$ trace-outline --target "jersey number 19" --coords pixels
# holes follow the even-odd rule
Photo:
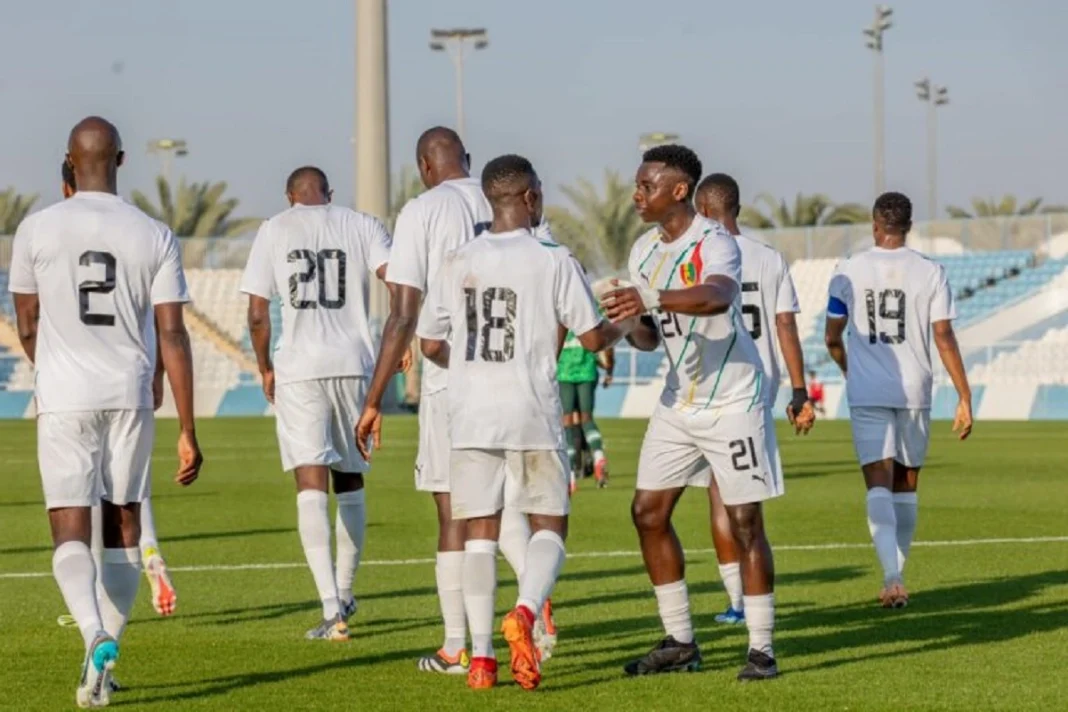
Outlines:
[[[878,295],[878,312],[876,308],[876,293],[869,288],[865,293],[865,298],[869,331],[869,343],[899,344],[905,341],[906,333],[905,329],[906,295],[901,289],[888,289],[881,291]],[[879,330],[877,324],[877,316],[882,319],[896,322],[896,333],[889,333]]]

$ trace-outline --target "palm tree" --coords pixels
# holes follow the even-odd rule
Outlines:
[[[824,194],[805,195],[800,193],[796,196],[792,211],[785,199],[777,201],[771,194],[763,193],[758,195],[756,201],[767,207],[767,214],[753,206],[743,206],[737,222],[755,229],[795,228],[825,225],[844,225],[870,222],[870,212],[863,206],[856,203],[835,204]]]
[[[227,187],[227,182],[187,184],[183,177],[174,195],[167,180],[161,176],[156,179],[160,208],[152,204],[146,196],[137,190],[132,193],[132,201],[148,215],[168,225],[177,236],[184,237],[222,237],[239,236],[255,230],[263,220],[259,218],[232,218],[231,214],[238,206],[239,200],[235,198],[221,198]]]
[[[579,179],[576,186],[563,186],[561,190],[571,203],[571,208],[551,207],[546,209],[546,215],[555,238],[570,248],[577,258],[591,270],[602,268],[617,272],[626,266],[631,248],[636,240],[647,228],[635,210],[632,199],[633,187],[615,172],[608,169],[605,174],[603,194],[587,179]]]
[[[400,211],[408,201],[425,191],[425,187],[418,172],[412,166],[404,166],[395,180],[391,192],[389,213],[387,223],[390,232],[392,233],[395,225],[396,219]]]
[[[1022,216],[1041,214],[1068,212],[1068,207],[1061,205],[1056,205],[1040,207],[1043,200],[1042,198],[1035,198],[1021,205],[1017,205],[1017,199],[1014,195],[1006,194],[1000,200],[976,198],[972,198],[972,212],[955,206],[947,206],[946,210],[950,217],[957,219],[965,219],[977,217]]]
[[[13,187],[9,187],[7,190],[0,192],[0,235],[13,234],[21,222],[26,216],[38,198],[36,194],[29,196],[18,193]]]

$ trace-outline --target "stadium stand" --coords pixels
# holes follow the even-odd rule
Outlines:
[[[974,366],[969,372],[969,379],[976,384],[1021,384],[1025,383],[1068,384],[1068,327],[1049,329],[1041,338],[1023,342],[1017,349],[1000,353],[988,363]]]

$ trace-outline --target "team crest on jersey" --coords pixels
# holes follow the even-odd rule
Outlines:
[[[701,248],[703,244],[703,238],[695,245],[688,261],[679,266],[680,274],[680,279],[685,287],[691,287],[698,283],[703,266],[701,256]]]

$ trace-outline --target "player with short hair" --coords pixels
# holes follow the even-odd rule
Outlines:
[[[475,689],[495,686],[498,673],[492,638],[496,583],[496,550],[505,505],[527,516],[533,532],[519,578],[519,594],[515,608],[505,617],[502,632],[511,649],[511,670],[518,685],[529,690],[538,687],[542,676],[533,637],[534,622],[549,596],[564,561],[569,506],[568,469],[561,429],[561,406],[554,372],[562,329],[571,330],[589,351],[601,351],[621,336],[620,328],[603,322],[581,268],[564,247],[539,242],[530,231],[540,213],[540,182],[528,159],[507,154],[489,161],[482,173],[482,188],[492,207],[494,221],[479,239],[466,243],[447,256],[417,326],[424,355],[448,373],[450,464],[449,469],[452,518],[467,523],[462,586],[473,647],[467,685]]]
[[[653,413],[640,452],[636,491],[631,508],[646,566],[652,580],[666,636],[648,655],[625,666],[626,674],[639,675],[700,668],[701,654],[695,641],[684,574],[684,555],[670,517],[686,486],[709,487],[711,468],[730,518],[731,534],[739,550],[749,639],[748,660],[738,679],[757,680],[778,675],[771,644],[774,619],[773,569],[771,551],[764,529],[760,502],[781,495],[784,486],[776,468],[769,462],[762,390],[763,372],[759,353],[740,316],[741,255],[735,239],[720,225],[694,213],[691,197],[701,176],[701,162],[689,148],[666,144],[647,150],[636,176],[635,204],[642,219],[658,225],[636,241],[628,264],[632,286],[623,286],[601,297],[608,317],[614,321],[640,316],[642,322],[627,338],[636,349],[653,350],[663,341],[670,368],[660,401]]]
[[[297,488],[298,527],[302,546],[322,604],[322,621],[305,635],[309,639],[344,641],[350,638],[347,622],[358,608],[352,588],[363,548],[366,523],[364,474],[370,468],[354,443],[355,427],[374,365],[374,347],[368,317],[369,272],[383,279],[392,241],[384,225],[375,217],[331,204],[332,191],[325,173],[315,166],[305,166],[292,171],[285,185],[289,208],[263,223],[250,251],[240,290],[248,295],[248,328],[268,401],[275,405],[277,434],[284,471],[293,471]],[[282,295],[282,337],[271,357],[270,300]],[[332,559],[328,490],[331,483],[337,500],[336,529],[337,548],[336,565]],[[389,366],[394,373],[404,354]]]
[[[141,529],[139,543],[143,568],[151,590],[153,606],[159,615],[169,616],[175,611],[177,596],[158,543],[150,497],[145,495],[140,508],[140,521]],[[99,567],[102,563],[103,545],[101,507],[97,505],[92,508],[92,522],[93,532],[92,549]],[[163,361],[160,353],[159,340],[156,342],[156,367],[152,388],[154,410],[158,410],[163,401]],[[62,194],[65,200],[72,197],[77,191],[73,168],[65,159],[61,165]],[[59,617],[61,625],[74,624],[73,617],[68,615]],[[119,685],[112,676],[111,685],[113,691],[118,691]]]
[[[872,210],[874,246],[840,262],[830,284],[825,336],[829,354],[844,373],[854,445],[867,487],[868,525],[885,580],[879,598],[883,607],[898,608],[908,605],[908,594],[901,577],[916,528],[918,477],[928,449],[933,379],[930,348],[931,336],[959,397],[952,429],[962,441],[970,435],[973,423],[970,388],[952,323],[957,313],[944,267],[904,244],[912,226],[912,203],[904,194],[889,192],[878,196]]]
[[[775,432],[773,415],[781,378],[778,354],[780,350],[791,382],[792,396],[786,410],[787,417],[798,433],[808,433],[815,420],[812,406],[808,401],[805,385],[803,356],[795,316],[800,309],[788,266],[783,256],[773,248],[743,234],[737,223],[740,206],[740,190],[736,181],[728,174],[716,173],[705,177],[698,186],[695,197],[695,207],[700,214],[723,225],[735,239],[741,252],[742,268],[741,297],[743,318],[748,318],[749,332],[757,346],[763,367],[763,397],[766,417],[767,453],[777,477],[782,478],[782,468]],[[744,621],[744,598],[739,559],[730,528],[730,520],[714,479],[709,488],[713,538],[721,577],[729,598],[728,610],[714,618],[717,622],[734,624]]]
[[[470,156],[454,130],[438,126],[426,130],[419,138],[415,150],[421,178],[428,190],[407,203],[398,215],[386,279],[395,293],[381,338],[379,363],[372,378],[357,433],[357,444],[369,458],[368,440],[379,446],[382,401],[393,372],[383,365],[402,352],[413,339],[424,298],[436,287],[446,255],[481,234],[492,222],[492,212],[478,179],[469,176]],[[444,642],[439,650],[418,660],[420,671],[462,675],[468,668],[463,590],[465,521],[452,518],[449,490],[449,443],[447,371],[431,362],[424,362],[419,409],[419,444],[415,467],[415,489],[432,494],[438,517],[438,536],[435,574],[444,627]],[[525,518],[510,508],[505,509],[500,540],[500,550],[519,577],[531,534]],[[549,629],[554,630],[548,605],[543,614]],[[540,641],[547,651],[556,639],[552,636]]]
[[[20,342],[35,367],[39,464],[54,544],[53,573],[69,610],[82,634],[86,653],[75,697],[80,707],[109,705],[110,675],[119,654],[118,641],[136,596],[140,575],[140,503],[149,493],[154,426],[152,386],[157,333],[179,416],[177,481],[184,486],[196,481],[202,460],[195,433],[192,356],[182,310],[188,294],[177,241],[170,231],[117,196],[117,171],[124,157],[117,128],[100,117],[87,117],[70,132],[67,157],[79,190],[74,196],[30,216],[20,224],[14,242],[8,287],[14,296]],[[101,503],[104,547],[99,574],[90,549],[92,535],[91,506]]]

